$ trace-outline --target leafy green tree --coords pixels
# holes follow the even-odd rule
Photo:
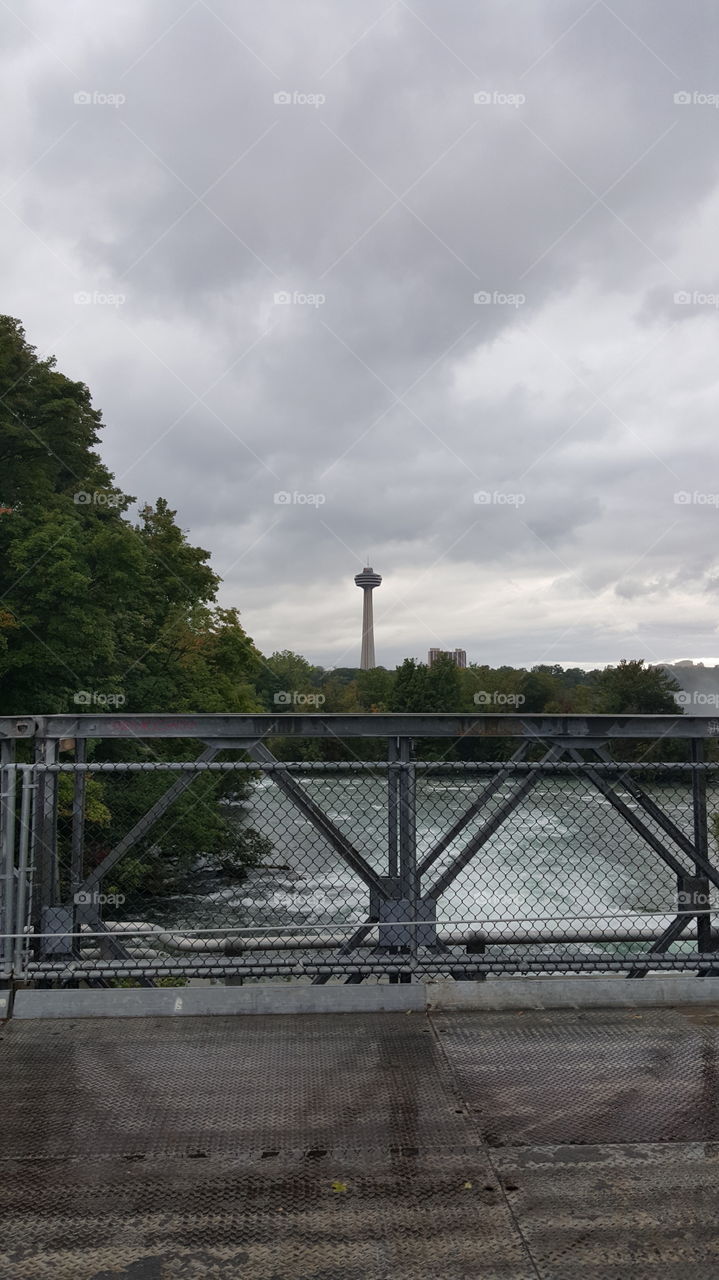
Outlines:
[[[346,682],[335,677],[333,673],[329,673],[328,677],[323,680],[320,691],[325,700],[318,709],[326,713],[358,713],[362,709],[359,700],[357,681]]]
[[[523,699],[521,710],[526,713],[543,713],[558,691],[556,679],[552,673],[535,667],[523,676],[520,687],[520,693]]]
[[[227,809],[222,801],[228,799],[226,778],[205,773],[197,779],[148,833],[108,875],[108,890],[124,893],[131,907],[133,896],[141,894],[161,895],[190,889],[198,874],[242,879],[250,867],[258,866],[271,850],[271,842],[247,823],[240,808]],[[109,798],[112,820],[104,830],[102,842],[90,848],[90,856],[99,860],[165,790],[171,779],[161,773],[121,774],[114,778]],[[247,785],[242,781],[235,791],[247,800]]]
[[[123,514],[133,499],[120,493],[95,451],[101,422],[86,387],[56,372],[52,358],[40,362],[17,321],[0,316],[0,578],[0,711],[6,714],[63,711],[73,704],[74,694],[89,687],[117,693],[124,622],[142,575],[142,549]]]
[[[593,703],[593,696],[590,687],[586,684],[577,684],[569,687],[557,681],[552,695],[546,703],[543,709],[547,714],[590,714]]]
[[[17,320],[0,316],[0,714],[43,714],[86,709],[76,695],[91,695],[93,710],[116,705],[145,712],[240,711],[261,708],[254,682],[262,666],[261,657],[245,633],[235,610],[221,609],[215,601],[219,580],[209,564],[209,552],[191,545],[165,498],[144,507],[135,523],[126,515],[134,499],[120,491],[95,450],[102,424],[87,387],[56,372],[54,359],[39,360]],[[261,842],[247,824],[230,816],[225,800],[245,794],[233,776],[202,775],[117,869],[117,879],[134,875],[138,883],[178,883],[203,856],[207,864],[237,875],[261,853]],[[87,824],[99,859],[171,781],[165,773],[104,774],[87,785]],[[90,744],[91,759],[192,759],[198,752],[198,743],[156,742],[151,746],[117,741]],[[60,781],[59,806],[61,817],[69,802],[66,782]]]
[[[267,709],[275,711],[296,709],[293,702],[293,695],[310,693],[318,690],[323,673],[321,668],[312,665],[302,656],[289,650],[275,651],[270,657],[262,660],[256,675],[257,687]]]
[[[470,664],[469,667],[459,673],[462,693],[462,709],[467,712],[490,712],[495,714],[515,712],[518,705],[516,699],[521,690],[521,681],[526,672],[506,666],[492,668],[486,665]]]
[[[412,658],[406,658],[396,670],[394,684],[391,692],[390,705],[390,712],[422,712],[427,710],[427,667]]]
[[[560,670],[558,678],[564,687],[570,690],[587,684],[594,673],[585,671],[581,668],[567,668]]]
[[[356,682],[359,672],[359,668],[333,667],[331,671],[322,673],[322,679],[325,680],[329,678],[333,679],[338,685],[348,685]]]
[[[379,712],[388,710],[390,706],[394,681],[393,673],[381,666],[364,671],[358,672],[357,678],[358,696],[362,709],[366,712]]]
[[[633,715],[676,715],[684,713],[673,696],[681,690],[678,682],[660,667],[645,667],[643,659],[630,660],[622,659],[618,665],[605,668],[599,675],[594,686],[594,710],[599,713]]]
[[[597,673],[591,684],[592,692],[592,709],[595,713],[625,715],[683,715],[683,708],[675,702],[674,694],[681,689],[675,679],[661,668],[645,667],[644,660],[621,660],[617,667],[608,667]],[[625,760],[658,761],[687,760],[687,743],[679,739],[666,738],[650,740],[615,740],[610,743],[610,750],[615,758]]]
[[[432,712],[454,713],[461,711],[461,686],[458,668],[451,658],[441,655],[427,669],[425,684],[425,710]]]

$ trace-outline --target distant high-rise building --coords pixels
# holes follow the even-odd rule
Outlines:
[[[365,670],[373,669],[376,665],[373,627],[373,612],[372,593],[375,588],[381,585],[382,579],[380,575],[375,573],[372,567],[366,567],[354,579],[356,585],[363,590],[363,612],[360,669]]]
[[[452,651],[444,651],[438,648],[430,648],[428,652],[428,665],[431,667],[435,661],[441,657],[450,658],[459,669],[465,669],[467,664],[466,655],[466,651],[462,649],[455,649]]]

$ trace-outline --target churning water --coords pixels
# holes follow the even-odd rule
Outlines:
[[[540,775],[534,787],[450,885],[437,904],[438,920],[445,923],[593,916],[672,911],[676,902],[676,876],[591,784],[579,778]],[[166,901],[148,917],[164,923],[193,928],[302,926],[361,923],[368,917],[368,889],[327,841],[267,776],[253,784],[250,802],[237,808],[238,821],[248,821],[272,842],[272,850],[243,882],[207,884],[203,891]],[[386,775],[365,772],[303,776],[302,786],[378,873],[388,875]],[[417,847],[419,864],[487,784],[488,778],[420,773],[417,786]],[[428,893],[439,872],[450,866],[473,836],[519,784],[517,775],[505,782],[481,817],[471,821],[422,877],[422,893]],[[644,785],[668,815],[690,838],[693,832],[690,781],[687,775],[668,786]],[[719,808],[719,793],[709,796],[709,812]],[[637,804],[622,791],[625,803],[636,812]],[[666,839],[648,818],[649,828]]]

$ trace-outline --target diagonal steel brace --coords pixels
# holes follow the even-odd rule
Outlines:
[[[507,799],[490,820],[465,846],[429,889],[425,891],[429,898],[439,898],[446,890],[452,882],[483,846],[495,833],[512,811],[516,808],[535,785],[539,776],[539,769],[529,774]],[[541,764],[556,763],[564,753],[565,748],[555,744],[543,757]]]
[[[373,869],[363,856],[308,794],[290,772],[281,768],[272,771],[272,779],[281,791],[290,798],[295,806],[325,838],[366,885],[384,896],[384,889],[381,876]],[[256,741],[245,747],[249,755],[259,764],[276,764],[277,760],[269,749],[262,742]]]
[[[420,877],[425,874],[470,822],[479,814],[486,803],[501,787],[511,773],[508,769],[498,773],[492,781],[485,787],[472,805],[462,814],[458,818],[452,826],[428,852],[418,867],[418,873]],[[525,741],[511,757],[509,763],[514,763],[524,760],[530,744]]]
[[[197,775],[189,770],[177,779],[106,856],[103,860],[79,886],[76,892],[89,892],[95,889],[109,871],[154,824],[192,783]],[[218,753],[219,747],[208,747],[197,757],[196,764],[211,762]]]
[[[576,761],[584,766],[583,771],[585,775],[600,792],[625,819],[630,825],[678,876],[686,876],[687,870],[646,825],[624,802],[611,785],[607,783],[575,749],[570,748],[569,753]],[[712,883],[719,887],[719,872],[694,846],[690,845],[692,858],[696,865]]]

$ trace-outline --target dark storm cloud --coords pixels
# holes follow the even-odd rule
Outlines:
[[[127,490],[145,501],[162,492],[226,578],[225,593],[264,648],[293,647],[325,662],[355,662],[358,597],[350,579],[368,553],[386,578],[377,599],[378,653],[386,663],[440,642],[492,661],[610,660],[637,646],[652,659],[713,653],[716,627],[707,607],[715,579],[716,473],[714,358],[719,274],[713,235],[717,177],[713,4],[697,2],[686,16],[672,3],[479,5],[280,3],[241,9],[229,2],[68,4],[15,2],[3,9],[3,106],[14,125],[5,160],[0,216],[7,249],[6,309],[24,319],[31,340],[57,353],[61,367],[88,382],[107,422],[103,453]]]

